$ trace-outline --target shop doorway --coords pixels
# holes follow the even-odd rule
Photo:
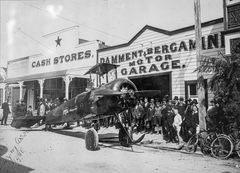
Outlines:
[[[136,86],[138,89],[139,90],[160,90],[161,92],[162,93],[158,95],[155,97],[159,97],[161,100],[165,95],[169,95],[171,99],[171,73],[164,73],[166,74],[148,75],[144,76],[130,77],[129,78]]]

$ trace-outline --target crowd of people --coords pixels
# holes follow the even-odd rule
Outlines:
[[[133,110],[132,116],[133,120],[133,124],[135,132],[139,132],[154,133],[162,134],[164,139],[168,142],[176,142],[181,143],[184,141],[186,142],[196,131],[196,130],[199,125],[198,111],[197,100],[195,99],[191,100],[191,99],[186,100],[182,97],[178,98],[176,95],[173,100],[169,100],[168,96],[165,96],[161,101],[157,99],[151,98],[143,98],[139,99],[137,104]]]
[[[31,105],[27,106],[23,99],[22,101],[17,100],[15,104],[12,108],[12,112],[13,118],[25,117],[34,116],[39,116],[43,117],[41,121],[38,124],[39,126],[44,124],[45,123],[46,115],[47,113],[55,108],[67,100],[63,98],[61,99],[57,98],[53,100],[51,99],[38,98],[37,105],[37,112],[33,112],[33,109]]]
[[[54,99],[56,100],[49,99],[39,98],[37,104],[37,115],[41,116],[45,116],[47,112],[53,109],[63,103],[67,99],[62,99],[62,101],[58,98]],[[18,99],[12,109],[13,116],[14,118],[24,116],[33,116],[33,109],[31,105],[27,106],[24,100],[19,101]]]
[[[175,96],[173,100],[170,100],[166,94],[161,101],[157,98],[140,98],[137,102],[136,106],[132,110],[132,116],[123,116],[123,123],[128,126],[132,126],[135,133],[154,133],[161,134],[164,140],[168,142],[176,142],[178,143],[187,142],[192,135],[195,134],[199,126],[198,108],[198,104],[196,99],[188,99],[184,100],[184,98]],[[223,112],[220,108],[220,104],[216,101],[210,101],[211,104],[208,109],[206,117],[206,120],[208,128],[221,128],[221,123],[217,123],[225,121],[221,119]],[[49,111],[55,108],[67,100],[63,98],[63,99],[56,98],[55,100],[47,99],[40,98],[37,105],[37,115],[44,117],[47,113]],[[14,118],[22,116],[33,116],[33,111],[32,106],[26,106],[25,102],[23,100],[17,101],[15,105],[12,109],[12,113]],[[115,125],[117,121],[115,117],[111,117],[101,120],[99,125],[107,127],[113,125]],[[2,123],[6,121],[6,116],[10,111],[6,105],[2,105],[3,109],[5,106],[4,119]],[[44,124],[44,118],[43,121],[39,123],[39,125]]]

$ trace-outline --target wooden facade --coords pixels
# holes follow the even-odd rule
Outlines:
[[[127,43],[98,50],[98,62],[105,62],[114,63],[120,65],[118,69],[118,77],[129,78],[142,78],[146,76],[153,76],[166,74],[170,74],[170,86],[169,90],[171,96],[182,96],[186,97],[186,83],[198,80],[197,79],[196,66],[196,58],[194,25],[173,31],[168,31],[150,26],[147,25],[140,31]],[[203,56],[218,56],[220,52],[224,52],[224,40],[221,33],[224,29],[223,19],[222,18],[207,22],[202,24],[202,34]],[[210,74],[205,74],[203,78],[207,79],[212,75]]]

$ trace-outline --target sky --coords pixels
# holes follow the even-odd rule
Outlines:
[[[128,42],[136,34],[146,25],[150,25],[159,28],[167,30],[173,30],[192,25],[194,25],[194,0],[17,0],[0,0],[0,37],[1,41],[0,54],[0,67],[6,67],[7,61],[40,53],[42,49],[46,48],[42,40],[42,36],[62,29],[78,25],[79,27],[79,37],[88,40],[100,40],[111,46]],[[222,0],[201,0],[201,21],[204,22],[223,17],[223,4]]]

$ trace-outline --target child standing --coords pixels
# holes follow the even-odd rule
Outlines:
[[[176,108],[173,109],[175,115],[174,119],[173,126],[175,129],[176,130],[179,144],[181,144],[183,141],[180,135],[181,126],[182,122],[182,118],[180,114],[178,113],[178,109]]]
[[[32,106],[29,105],[27,111],[26,116],[33,116],[33,111]]]

